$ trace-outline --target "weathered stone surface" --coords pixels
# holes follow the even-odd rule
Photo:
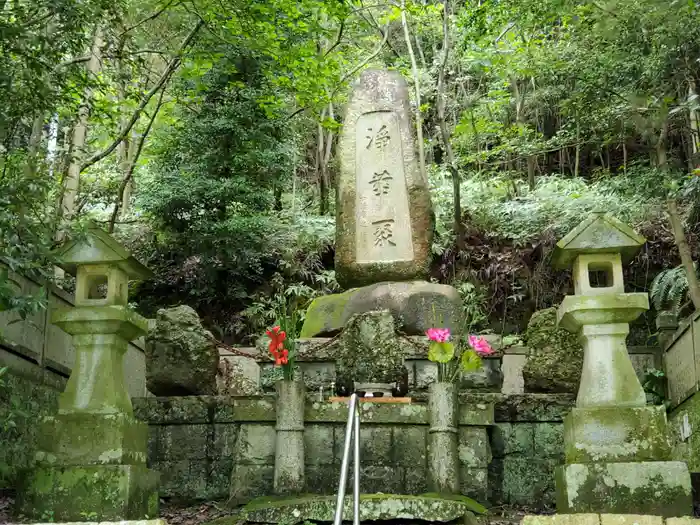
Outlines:
[[[531,352],[528,356],[523,371],[524,384],[526,392],[549,393],[577,393],[579,385],[583,362],[583,350],[576,335],[557,327],[557,308],[548,308],[534,313],[529,321],[525,336],[526,343]]]
[[[492,462],[489,469],[500,469],[500,473],[496,473],[495,480],[500,479],[502,501],[507,504],[532,506],[534,508],[543,509],[555,502],[555,481],[554,472],[556,467],[562,461],[549,458],[543,459],[536,456],[518,455],[505,456],[502,460]]]
[[[376,310],[389,310],[394,318],[398,329],[409,335],[423,335],[427,329],[438,326],[450,328],[454,333],[460,333],[463,327],[462,300],[456,289],[451,286],[423,281],[412,281],[408,282],[383,282],[349,290],[343,293],[323,296],[314,300],[308,308],[300,337],[305,338],[333,335],[343,329],[353,315]]]
[[[456,386],[450,382],[437,382],[430,385],[429,410],[430,426],[428,440],[428,461],[429,483],[432,491],[439,493],[454,494],[460,491],[460,476],[458,441],[458,410]]]
[[[217,393],[220,395],[231,395],[235,396],[256,395],[260,393],[260,367],[253,357],[247,357],[235,355],[220,355],[216,379],[217,387]]]
[[[35,457],[37,463],[45,466],[58,465],[69,466],[69,465],[146,464],[147,436],[148,426],[125,414],[107,414],[100,417],[93,414],[69,413],[48,417],[41,421],[37,443],[38,449]]]
[[[216,379],[219,361],[219,355],[216,345],[211,339],[211,334],[202,328],[198,315],[191,307],[185,305],[172,308],[158,310],[155,324],[146,336],[146,371],[147,389],[156,396],[201,395],[212,395],[217,393]]]
[[[564,427],[566,446],[566,463],[586,463],[610,461],[614,462],[627,461],[660,461],[670,459],[670,446],[666,432],[666,414],[664,406],[658,407],[626,408],[602,408],[588,409],[574,408],[564,421]]]
[[[643,515],[635,514],[601,514],[600,517],[601,525],[663,525],[664,520],[662,516]]]
[[[329,346],[334,347],[336,358],[336,383],[340,385],[348,385],[352,389],[352,382],[371,383],[388,383],[399,384],[407,380],[407,372],[404,363],[401,341],[396,333],[394,321],[388,310],[381,310],[356,315],[351,318],[341,336]]]
[[[375,521],[393,519],[435,522],[448,522],[473,513],[483,514],[487,510],[472,499],[462,496],[455,496],[450,498],[433,495],[414,496],[387,494],[362,494],[360,500],[360,521]],[[216,520],[210,525],[226,525],[240,519],[250,522],[265,523],[283,523],[292,525],[306,521],[333,521],[335,502],[335,496],[307,496],[303,497],[271,500],[267,498],[260,498],[252,501],[246,505],[238,516]],[[343,512],[346,517],[352,516],[352,497],[347,495]]]
[[[0,488],[18,487],[20,473],[33,463],[37,440],[42,437],[37,422],[45,416],[56,412],[58,397],[62,389],[60,383],[55,385],[50,382],[51,376],[44,381],[41,376],[50,376],[49,370],[42,370],[32,364],[38,373],[36,377],[28,377],[11,367],[2,377],[4,388],[0,388],[0,421],[14,420],[16,426],[6,429],[0,435],[0,463],[4,468],[0,470]],[[14,407],[10,402],[11,397],[16,401]],[[17,408],[21,411],[18,415]]]
[[[690,478],[686,464],[681,462],[654,462],[582,464],[570,464],[556,468],[557,511],[564,513],[598,512],[605,513],[641,513],[667,517],[689,515],[693,513]]]
[[[235,464],[231,472],[230,489],[228,504],[232,506],[240,505],[248,502],[254,498],[272,494],[274,482],[274,465],[245,465]]]
[[[166,520],[160,519],[156,519],[152,520],[126,520],[110,522],[112,521],[76,522],[67,522],[57,523],[53,522],[49,523],[34,523],[31,525],[168,525]],[[12,523],[7,525],[13,525]]]
[[[305,478],[304,473],[305,459],[304,419],[305,397],[305,387],[302,381],[294,381],[285,380],[277,382],[276,421],[274,488],[276,495],[290,495],[302,493],[305,486]]]
[[[340,141],[340,174],[337,186],[336,246],[335,265],[338,282],[345,288],[392,280],[403,281],[427,276],[431,259],[431,248],[433,229],[433,218],[427,176],[417,168],[409,95],[405,79],[396,71],[368,69],[364,71],[354,87],[346,110],[345,123]]]
[[[700,394],[696,393],[670,412],[669,417],[669,423],[668,427],[673,445],[672,457],[676,460],[681,461],[686,461],[691,472],[700,472],[700,435],[697,431],[700,426]]]
[[[462,466],[460,468],[460,493],[465,496],[472,498],[478,501],[486,501],[488,498],[488,468],[473,468]]]
[[[143,465],[93,465],[87,466],[53,467],[39,467],[32,470],[25,479],[23,489],[18,493],[17,506],[18,512],[26,516],[52,515],[56,520],[68,521],[84,517],[97,516],[104,520],[141,519],[158,515],[158,475]]]
[[[524,516],[521,522],[521,525],[600,525],[600,516],[597,514],[587,514],[581,513],[579,514],[561,514],[549,516],[533,515]]]
[[[462,404],[480,400],[494,403],[495,420],[499,422],[562,422],[565,417],[575,405],[575,394],[533,394],[508,395],[496,394],[461,394],[460,399]]]

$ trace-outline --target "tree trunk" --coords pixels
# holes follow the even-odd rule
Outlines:
[[[579,177],[581,151],[580,144],[580,125],[577,118],[576,131],[576,137],[575,154],[574,177]]]
[[[319,122],[317,128],[317,148],[315,165],[316,163],[316,173],[319,185],[319,211],[320,215],[325,215],[327,212],[327,203],[328,205],[327,191],[323,164],[325,147],[324,149],[325,132],[322,124],[326,113],[326,108],[324,108],[321,113]]]
[[[28,144],[26,165],[25,166],[25,174],[28,179],[36,175],[39,155],[39,151],[41,146],[41,141],[43,133],[44,117],[44,113],[38,113],[34,119]]]
[[[675,199],[668,199],[668,212],[674,237],[675,243],[678,248],[681,260],[687,276],[689,295],[696,310],[700,310],[700,285],[697,278],[690,248],[688,244],[680,217]]]
[[[78,112],[78,118],[73,130],[71,146],[71,158],[67,173],[64,180],[64,189],[60,212],[63,219],[67,221],[72,219],[78,190],[81,167],[81,157],[86,141],[89,116],[93,93],[92,84],[92,78],[88,78],[81,103]],[[90,53],[90,58],[86,66],[87,77],[94,77],[99,73],[101,66],[101,49],[103,45],[102,34],[102,28],[98,25],[95,30]]]
[[[690,130],[690,140],[692,156],[691,161],[691,170],[699,162],[698,153],[700,150],[700,112],[691,108],[689,112]],[[694,80],[689,81],[688,99],[698,101],[696,87]]]
[[[656,144],[656,159],[657,167],[661,169],[666,169],[668,165],[667,154],[667,149],[668,121],[666,118],[662,124]]]
[[[460,177],[451,145],[451,138],[447,126],[445,112],[446,108],[445,81],[445,72],[449,54],[449,2],[445,0],[443,12],[443,55],[438,74],[437,97],[437,110],[440,130],[447,160],[448,167],[452,176],[453,186],[453,228],[456,240],[457,247],[461,250],[465,248],[464,230],[462,222],[461,199]]]
[[[419,167],[421,173],[421,177],[426,181],[427,175],[425,163],[425,157],[422,128],[422,118],[421,99],[419,75],[417,64],[411,41],[405,8],[405,0],[401,0],[401,18],[405,39],[411,62],[415,90],[416,102],[416,130],[418,147]]]

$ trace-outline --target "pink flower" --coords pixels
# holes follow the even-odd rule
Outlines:
[[[494,351],[487,341],[482,337],[478,337],[471,334],[468,339],[471,347],[475,350],[477,354],[482,355],[489,355],[494,353]]]
[[[440,343],[443,343],[448,341],[450,337],[450,328],[431,328],[426,331],[426,334],[429,340]]]

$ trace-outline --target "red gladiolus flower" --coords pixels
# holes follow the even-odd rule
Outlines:
[[[269,348],[270,352],[274,354],[284,348],[284,341],[286,338],[286,333],[280,329],[280,326],[276,326],[271,329],[265,332],[270,339]]]
[[[279,366],[280,365],[284,365],[288,364],[288,350],[284,349],[282,349],[279,353],[275,352],[272,353],[275,357],[275,364]]]
[[[289,354],[288,350],[284,348],[284,342],[286,338],[286,334],[285,331],[281,330],[280,326],[276,326],[265,332],[270,339],[269,346],[269,350],[274,358],[276,366],[288,364],[288,360]]]

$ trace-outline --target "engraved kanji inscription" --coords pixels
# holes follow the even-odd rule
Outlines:
[[[393,231],[394,219],[383,219],[385,220],[374,221],[372,224],[374,228],[374,245],[380,247],[388,245],[392,246],[396,246],[396,244],[393,240]]]
[[[379,173],[375,172],[373,176],[369,182],[372,186],[374,193],[378,196],[382,194],[388,194],[390,187],[390,183],[393,179],[386,169]]]
[[[376,149],[384,150],[390,141],[391,137],[388,130],[386,125],[382,124],[381,126],[375,134],[372,133],[374,129],[370,128],[366,129],[370,134],[365,137],[370,140],[369,141],[365,149],[370,149],[374,145]]]

